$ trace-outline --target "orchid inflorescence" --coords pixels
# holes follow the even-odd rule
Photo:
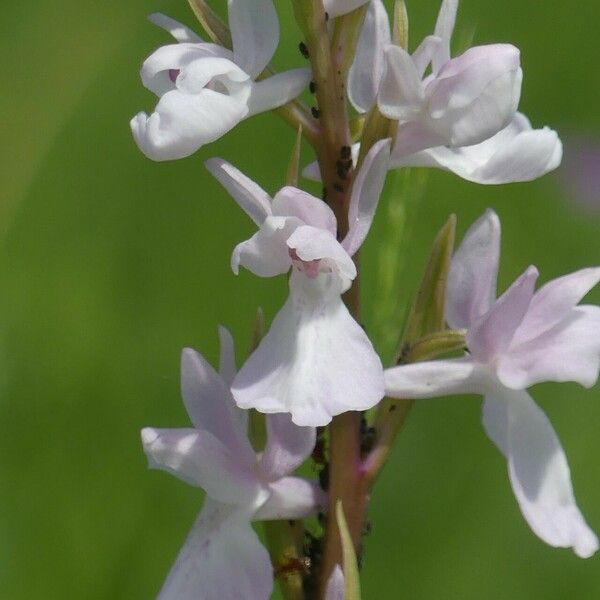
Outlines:
[[[392,25],[382,0],[291,0],[303,39],[301,49],[311,65],[276,74],[269,64],[279,43],[278,17],[273,0],[227,0],[228,23],[224,23],[203,0],[189,0],[210,41],[162,14],[150,19],[171,34],[176,42],[157,49],[141,66],[142,83],[159,98],[153,114],[139,113],[130,121],[134,139],[144,154],[157,161],[185,158],[233,129],[242,119],[273,109],[299,132],[285,186],[272,196],[223,158],[208,158],[206,167],[257,226],[256,234],[234,247],[230,265],[237,275],[240,266],[263,278],[289,273],[289,297],[238,371],[231,334],[220,328],[221,358],[218,372],[199,354],[188,348],[182,353],[181,382],[183,399],[193,427],[178,429],[142,429],[142,442],[151,467],[168,471],[206,493],[205,503],[158,597],[165,599],[261,600],[270,598],[276,578],[286,599],[359,599],[358,561],[369,495],[413,400],[459,394],[483,395],[483,428],[507,460],[510,482],[523,516],[536,535],[551,546],[572,548],[579,557],[590,557],[598,548],[598,540],[576,505],[565,453],[548,419],[526,390],[535,383],[573,381],[590,388],[597,380],[600,361],[600,307],[579,304],[600,279],[600,267],[583,269],[535,288],[538,272],[532,265],[497,299],[496,285],[500,254],[500,221],[490,209],[472,225],[453,254],[455,218],[451,217],[436,239],[393,366],[386,370],[358,319],[358,252],[370,229],[389,169],[435,166],[482,185],[534,180],[559,166],[563,150],[557,133],[549,128],[535,129],[518,109],[523,74],[518,49],[510,44],[477,45],[452,58],[450,46],[459,0],[443,0],[434,31],[409,54],[407,47],[408,20],[403,0],[395,0]],[[323,183],[323,200],[297,187],[301,135],[312,147],[316,160],[304,167],[303,176]],[[310,456],[322,471],[318,482],[293,474]],[[253,521],[267,521],[267,550],[251,526]],[[298,97],[308,87],[318,103],[312,110]]]

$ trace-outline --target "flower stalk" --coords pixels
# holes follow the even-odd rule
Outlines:
[[[346,103],[344,76],[350,64],[347,57],[353,55],[364,11],[357,15],[350,14],[338,22],[332,46],[327,29],[327,19],[321,0],[304,1],[294,0],[293,4],[297,21],[304,35],[311,63],[321,129],[321,137],[317,152],[326,201],[332,207],[338,222],[338,238],[343,238],[348,230],[348,209],[352,187],[353,171],[350,153],[351,139]],[[328,579],[336,565],[341,564],[342,552],[339,529],[334,516],[337,502],[341,500],[345,510],[349,533],[356,549],[359,548],[367,504],[367,494],[362,482],[360,442],[361,416],[359,412],[351,411],[335,417],[330,426],[329,507],[325,538],[325,549],[321,571],[320,596],[324,596]],[[344,296],[344,300],[354,318],[359,319],[359,288],[357,280]],[[358,263],[358,255],[353,258]]]

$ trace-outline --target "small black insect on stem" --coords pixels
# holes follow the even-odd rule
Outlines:
[[[305,42],[300,42],[298,47],[299,47],[300,52],[305,59],[308,59],[310,55],[309,56],[309,51],[307,46]]]

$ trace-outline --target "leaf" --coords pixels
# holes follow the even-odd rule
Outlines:
[[[395,0],[394,5],[392,40],[394,44],[398,45],[406,50],[408,49],[409,21],[405,3],[404,0]]]
[[[202,26],[213,42],[230,49],[232,48],[232,40],[230,31],[228,27],[214,11],[210,7],[205,0],[188,0],[189,5]]]
[[[343,559],[343,568],[345,584],[345,600],[360,600],[360,581],[356,557],[352,540],[345,517],[341,500],[338,500],[336,504],[336,518],[341,540]]]
[[[286,174],[286,185],[297,187],[298,186],[299,166],[301,150],[302,134],[302,126],[300,123],[298,126],[297,134],[288,166]]]
[[[424,272],[417,295],[408,318],[402,340],[402,347],[411,346],[425,335],[444,330],[444,309],[447,280],[454,244],[456,221],[456,216],[452,214],[439,232],[432,247],[427,265]]]

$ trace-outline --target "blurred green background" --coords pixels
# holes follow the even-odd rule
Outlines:
[[[144,19],[149,12],[162,11],[193,25],[194,20],[184,1],[42,1],[3,4],[0,47],[6,66],[0,104],[0,181],[0,599],[147,599],[157,592],[202,502],[199,492],[165,474],[147,471],[138,436],[141,426],[186,426],[187,420],[179,395],[179,352],[191,345],[217,361],[216,324],[226,324],[237,338],[239,358],[246,350],[257,304],[272,318],[286,295],[286,279],[260,280],[245,272],[236,278],[229,270],[230,249],[253,231],[253,225],[202,167],[204,158],[224,156],[273,192],[281,186],[294,133],[271,114],[255,117],[189,159],[160,164],[145,159],[132,142],[127,120],[139,110],[151,110],[155,99],[138,82],[140,61],[169,37]],[[600,555],[583,562],[567,550],[550,549],[532,534],[521,517],[508,482],[505,463],[480,428],[480,400],[474,397],[423,402],[415,408],[373,497],[370,514],[374,529],[366,542],[363,582],[365,599],[583,599],[600,597]],[[559,173],[530,184],[483,188],[438,171],[428,174],[420,203],[409,197],[407,218],[413,225],[398,254],[403,268],[397,296],[401,307],[413,293],[432,238],[450,212],[458,214],[460,233],[489,205],[498,211],[504,227],[501,290],[531,262],[539,267],[544,280],[600,261],[600,213],[584,212],[570,198]],[[475,42],[509,41],[521,48],[525,77],[521,107],[536,125],[552,124],[569,144],[569,134],[600,135],[600,81],[595,63],[600,51],[597,31],[600,7],[594,0],[579,3],[463,0],[457,32],[474,33]],[[597,388],[589,392],[571,384],[540,386],[532,392],[554,422],[568,455],[579,505],[593,528],[600,531],[600,405]],[[363,319],[382,355],[388,356],[400,322],[390,321],[389,286],[381,267],[390,238],[389,204],[407,189],[402,176],[391,178],[363,255]],[[281,68],[303,64],[296,47],[300,39],[287,2],[277,0],[282,16],[282,43],[275,62]],[[432,29],[439,2],[408,1],[413,45]],[[598,303],[600,289],[589,297]]]

